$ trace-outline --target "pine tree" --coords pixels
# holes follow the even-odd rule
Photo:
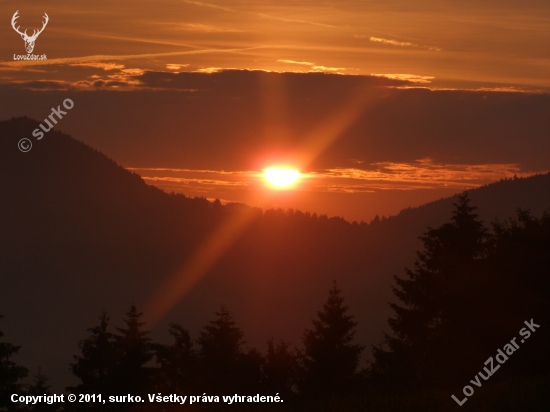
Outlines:
[[[13,394],[23,394],[23,387],[20,381],[28,375],[28,370],[12,361],[11,358],[18,353],[20,347],[1,340],[5,334],[0,330],[0,410],[5,410],[10,411],[19,409],[19,405],[11,402],[10,397]],[[4,317],[0,316],[0,321]]]
[[[156,355],[157,364],[159,363],[160,367],[155,379],[156,390],[166,393],[186,393],[191,392],[194,385],[196,370],[197,356],[193,348],[193,343],[188,331],[178,324],[170,324],[169,331],[175,342],[170,345],[158,344],[152,345]],[[195,389],[200,390],[200,388]]]
[[[511,219],[507,222],[497,221],[493,223],[495,238],[487,262],[491,273],[483,294],[485,309],[480,313],[486,325],[484,334],[491,338],[490,347],[497,347],[517,333],[518,325],[524,326],[523,322],[533,318],[535,323],[541,325],[529,340],[529,350],[514,353],[514,362],[506,365],[501,374],[513,377],[523,377],[546,376],[550,381],[550,353],[548,349],[550,342],[550,329],[543,326],[550,323],[550,242],[550,209],[538,219],[526,211],[518,210],[516,220]]]
[[[116,393],[124,395],[131,394],[146,396],[146,391],[152,385],[153,369],[148,364],[154,356],[150,340],[147,336],[150,332],[141,330],[145,323],[140,320],[143,314],[137,311],[136,305],[132,305],[130,309],[127,313],[124,321],[126,328],[117,328],[119,334],[115,336],[115,344],[118,354],[118,358],[115,376],[117,381],[117,388]]]
[[[357,370],[363,346],[352,343],[356,330],[357,323],[353,320],[354,316],[348,314],[349,308],[345,305],[341,291],[334,282],[327,301],[323,306],[323,310],[318,313],[318,319],[313,319],[313,329],[306,329],[303,338],[304,350],[300,358],[301,370],[299,384],[299,392],[307,396],[316,398],[325,397],[340,397],[353,393],[360,381],[360,375]]]
[[[392,291],[405,305],[390,304],[396,315],[388,320],[394,336],[386,335],[385,341],[387,348],[372,348],[375,360],[372,370],[377,379],[385,379],[389,386],[405,386],[409,387],[441,384],[457,378],[463,379],[459,358],[449,355],[467,351],[477,340],[471,333],[475,319],[475,306],[472,301],[479,300],[474,291],[479,281],[479,268],[482,258],[486,256],[489,236],[474,207],[469,205],[469,196],[465,193],[459,196],[450,222],[436,229],[430,229],[420,238],[424,244],[424,251],[418,252],[414,270],[406,269],[407,279],[395,277],[397,285]]]
[[[243,379],[244,361],[245,355],[243,351],[244,339],[244,333],[236,324],[231,315],[223,305],[216,314],[216,319],[209,322],[201,333],[198,340],[199,348],[200,375],[204,388],[211,393],[228,394],[234,394],[246,385]]]
[[[98,394],[109,395],[116,384],[114,375],[119,357],[119,353],[115,345],[114,335],[108,331],[110,319],[104,311],[99,319],[101,323],[97,326],[88,330],[92,335],[78,344],[81,351],[81,356],[74,356],[75,362],[71,364],[71,369],[73,373],[81,382],[78,386],[66,388],[72,393],[79,394]]]
[[[110,318],[104,312],[100,318],[100,324],[96,327],[89,329],[92,335],[78,344],[82,354],[74,357],[75,361],[71,366],[73,374],[79,378],[81,383],[74,387],[66,388],[71,392],[77,394],[101,394],[105,397],[111,395],[139,395],[145,397],[146,390],[150,388],[153,371],[147,364],[153,356],[149,339],[145,336],[149,333],[141,330],[144,323],[140,321],[142,314],[138,312],[135,306],[131,306],[125,320],[126,328],[117,328],[118,334],[114,334],[108,331]],[[106,409],[121,410],[131,404],[114,404],[100,405],[96,403],[84,404],[80,403],[72,405],[72,409],[86,409],[95,410]]]
[[[50,387],[51,387],[48,383],[48,379],[42,372],[41,368],[38,368],[38,372],[34,377],[33,384],[30,385],[28,389],[28,395],[35,396],[45,395],[47,396],[51,395]],[[53,403],[49,404],[45,402],[39,402],[29,408],[34,412],[54,412],[60,409],[60,403]]]
[[[268,340],[268,348],[263,368],[264,374],[264,382],[266,393],[279,393],[284,400],[288,399],[294,394],[293,389],[296,383],[297,367],[297,356],[290,351],[290,347],[288,343],[282,341],[275,345],[273,339]]]

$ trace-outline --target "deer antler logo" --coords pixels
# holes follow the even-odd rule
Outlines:
[[[19,16],[17,10],[13,15],[11,23],[14,30],[19,34],[20,34],[25,43],[25,47],[27,51],[27,53],[31,54],[34,48],[36,39],[46,26],[49,20],[48,14],[44,13],[44,18],[45,20],[41,29],[39,30],[33,30],[33,34],[30,36],[27,35],[27,29],[23,32],[19,31],[19,26],[16,27],[16,21]]]

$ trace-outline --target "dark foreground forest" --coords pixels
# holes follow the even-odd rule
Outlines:
[[[191,336],[185,325],[172,324],[169,331],[173,342],[161,343],[152,341],[138,308],[131,305],[122,322],[113,322],[109,313],[99,313],[96,325],[82,325],[83,337],[69,367],[79,384],[65,388],[69,394],[101,394],[106,403],[93,402],[26,405],[9,401],[12,394],[41,395],[50,393],[47,377],[35,370],[32,385],[22,383],[30,372],[13,360],[20,348],[0,332],[0,410],[74,411],[173,410],[376,411],[548,411],[550,406],[550,318],[550,212],[537,217],[518,209],[516,220],[496,221],[488,228],[480,220],[466,193],[454,205],[451,219],[440,227],[428,229],[421,237],[423,248],[417,252],[416,262],[402,277],[396,276],[393,291],[396,298],[385,341],[376,347],[366,347],[354,337],[357,325],[353,312],[346,304],[345,294],[335,281],[309,326],[305,324],[300,346],[295,347],[275,337],[262,348],[253,348],[246,344],[246,333],[223,304],[195,338]],[[150,402],[149,396],[187,396],[184,405],[169,401]],[[360,358],[372,350],[373,360],[366,367]],[[128,402],[128,395],[142,397],[143,403]],[[118,396],[124,403],[110,403],[108,396]]]

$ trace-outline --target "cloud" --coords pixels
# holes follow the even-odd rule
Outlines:
[[[340,27],[334,25],[312,21],[297,19],[293,19],[274,16],[268,14],[262,13],[257,13],[258,16],[271,19],[285,22],[290,23],[297,23],[318,26],[328,28],[338,28]]]
[[[274,15],[260,12],[246,11],[242,11],[231,8],[220,6],[216,4],[196,1],[188,0],[181,0],[185,3],[196,5],[202,7],[217,9],[229,12],[240,12],[274,20],[280,21],[288,23],[295,23],[311,25],[327,28],[340,28],[334,25],[307,20],[275,16]]]
[[[204,68],[198,69],[195,71],[198,73],[216,73],[224,70],[224,68],[218,67],[206,67],[208,68]]]
[[[455,164],[437,163],[428,158],[410,162],[381,162],[362,164],[363,168],[333,168],[302,173],[302,183],[297,190],[310,192],[368,193],[383,190],[424,190],[447,189],[464,190],[513,176],[524,177],[530,175],[534,172],[522,171],[519,165],[513,163]],[[263,173],[257,170],[243,171],[226,171],[167,168],[127,168],[143,176],[144,180],[164,189],[168,187],[184,192],[189,190],[191,185],[194,191],[206,192],[220,186],[235,190],[263,183]]]
[[[396,73],[391,74],[389,73],[383,74],[379,74],[371,73],[372,76],[380,77],[384,77],[390,79],[400,80],[407,81],[414,83],[431,83],[431,80],[435,78],[432,76],[428,76],[412,74]]]
[[[108,88],[116,90],[132,90],[139,89],[141,84],[137,78],[145,73],[144,70],[137,68],[125,68],[121,64],[117,72],[115,72],[106,76],[95,75],[89,76],[87,80],[82,80],[71,83],[69,87],[76,89],[93,89]],[[95,65],[91,65],[91,67],[96,67]],[[113,69],[104,69],[107,70],[115,70]]]
[[[312,71],[324,72],[328,71],[329,72],[337,72],[345,70],[347,70],[346,68],[336,67],[332,67],[322,66],[314,65],[316,66],[312,66]]]
[[[348,193],[357,192],[369,192],[375,190],[407,190],[451,188],[459,190],[476,187],[504,178],[513,176],[524,177],[534,174],[529,171],[522,171],[520,165],[511,163],[497,164],[453,164],[437,163],[429,159],[421,159],[414,162],[405,163],[387,162],[370,163],[369,169],[349,168],[332,168],[312,175],[320,182],[317,189],[322,189],[322,182],[340,181],[326,186],[328,191],[339,191]]]
[[[74,81],[62,80],[53,80],[49,81],[35,80],[23,80],[13,81],[13,83],[24,89],[39,91],[68,90],[94,90],[108,88],[115,90],[135,90],[140,89],[140,83],[137,78],[145,73],[144,70],[137,68],[126,68],[122,65],[97,63],[91,63],[82,64],[70,64],[69,66],[85,67],[99,69],[105,71],[112,71],[114,72],[106,75],[102,74],[93,74],[84,79]]]
[[[182,68],[188,67],[190,65],[188,64],[166,64],[166,68],[170,70],[174,70],[176,71]]]
[[[210,3],[196,1],[186,0],[181,0],[185,3],[194,5],[202,7],[211,8],[222,10],[230,12],[235,12],[236,10],[226,7],[225,7]]]
[[[86,63],[75,63],[69,64],[69,66],[74,67],[85,67],[103,69],[101,70],[109,71],[113,70],[124,69],[125,66],[121,64],[112,63],[104,62],[106,63],[100,62],[88,62]]]
[[[70,82],[61,80],[13,80],[11,85],[15,85],[23,89],[34,91],[42,91],[40,92],[51,91],[66,90],[73,87]]]
[[[257,183],[261,173],[257,171],[227,171],[182,169],[174,168],[145,168],[129,167],[126,169],[138,173],[147,182],[164,190],[189,193],[207,193],[222,188],[230,190],[235,189],[242,189]]]
[[[213,25],[204,24],[196,23],[187,23],[183,24],[179,24],[178,27],[180,30],[184,30],[205,33],[240,33],[247,32],[247,30],[232,28],[221,27]]]
[[[227,175],[246,175],[251,172],[245,171],[221,171],[205,169],[192,169],[170,168],[146,168],[130,167],[126,167],[127,170],[134,171],[161,171],[165,172],[188,173],[205,173]]]
[[[280,59],[276,61],[279,62],[291,64],[303,65],[310,66],[314,66],[315,64],[315,63],[303,61],[297,61],[285,59]]]
[[[373,37],[369,37],[369,41],[376,42],[397,46],[406,47],[419,47],[417,46],[419,45],[408,42],[398,42],[398,41],[381,38]]]
[[[4,63],[0,63],[0,71],[9,72],[25,72],[40,73],[44,73],[47,71],[45,70],[39,69],[23,66],[11,65]]]
[[[348,69],[340,67],[331,67],[319,65],[316,65],[315,63],[303,61],[297,61],[285,59],[280,59],[276,61],[278,62],[290,64],[301,65],[309,66],[311,68],[310,72],[338,72],[343,71]]]
[[[143,177],[144,180],[149,181],[160,182],[158,181],[167,182],[171,182],[185,184],[190,184],[194,183],[202,185],[213,186],[246,186],[248,182],[233,182],[220,180],[210,179],[188,178],[166,177]]]
[[[292,87],[297,87],[304,92],[300,98],[304,98],[311,93],[317,93],[322,84],[329,87],[337,87],[342,94],[349,88],[354,89],[358,87],[393,86],[391,87],[414,85],[411,81],[396,78],[392,79],[382,76],[347,76],[347,80],[340,84],[341,75],[329,72],[325,66],[322,70],[315,70],[315,66],[308,66],[312,69],[307,73],[284,72],[280,73],[254,70],[225,69],[218,67],[207,67],[192,71],[183,71],[178,73],[166,72],[148,71],[134,77],[133,80],[137,82],[140,89],[146,88],[158,90],[205,91],[212,93],[219,93],[219,96],[247,96],[257,94],[259,85],[263,83],[263,78],[267,76],[279,76],[285,79],[285,83]]]
[[[148,53],[139,54],[117,55],[94,55],[78,57],[61,58],[44,60],[14,61],[3,62],[4,66],[16,67],[39,66],[45,66],[89,62],[93,62],[118,60],[122,61],[126,60],[147,59],[147,58],[177,56],[189,55],[212,54],[218,53],[222,54],[227,53],[240,53],[252,50],[261,49],[264,47],[258,46],[253,47],[237,48],[214,48],[191,50],[172,52]]]
[[[471,89],[474,91],[479,91],[483,92],[485,91],[494,92],[515,93],[544,93],[540,90],[536,90],[526,89],[516,87],[508,86],[510,87],[506,87],[502,86],[504,87],[482,87],[484,88]]]
[[[428,46],[420,45],[415,43],[399,41],[388,39],[370,36],[369,39],[372,42],[380,43],[394,46],[403,47],[407,47],[420,48],[435,51],[441,51],[442,49],[438,47],[434,46]],[[362,38],[367,37],[360,35],[356,35],[353,37]]]
[[[115,40],[127,42],[143,43],[147,44],[182,47],[189,47],[189,44],[174,41],[173,36],[165,40],[151,38],[147,36],[125,36],[108,33],[99,33],[95,31],[87,30],[80,30],[58,29],[58,32],[71,37],[85,37],[109,40]],[[164,23],[158,23],[156,24],[164,26],[169,24],[173,26],[181,27],[181,23],[174,24]]]
[[[254,92],[259,86],[258,80],[265,76],[284,76],[289,85],[293,84],[308,93],[317,93],[321,85],[330,85],[343,91],[347,88],[385,86],[391,87],[410,86],[415,85],[410,79],[414,80],[418,78],[412,75],[401,77],[388,75],[364,76],[348,76],[342,85],[338,86],[341,68],[316,65],[309,62],[298,62],[308,67],[308,73],[288,71],[284,72],[271,72],[260,70],[236,69],[230,69],[219,67],[205,67],[192,71],[180,71],[181,68],[188,67],[190,64],[167,64],[166,68],[172,71],[153,71],[126,67],[122,64],[91,62],[62,64],[58,66],[81,67],[100,70],[75,80],[59,80],[9,79],[11,83],[20,88],[38,90],[93,90],[109,88],[116,90],[163,90],[195,92],[199,90],[215,92],[221,92],[220,96],[230,94],[234,96],[244,96]]]

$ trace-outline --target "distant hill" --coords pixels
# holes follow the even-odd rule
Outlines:
[[[57,131],[51,131],[26,154],[16,149],[19,139],[30,136],[39,123],[26,117],[0,122],[0,313],[5,316],[1,326],[11,342],[23,345],[19,361],[32,369],[40,365],[58,387],[71,383],[68,365],[87,329],[95,325],[101,311],[106,310],[116,322],[133,302],[141,307],[168,277],[185,264],[201,244],[222,224],[248,208],[228,206],[166,193],[145,183],[139,176],[126,170],[95,150]],[[349,223],[342,219],[283,210],[258,211],[240,238],[154,330],[154,337],[165,340],[167,322],[176,321],[191,329],[194,337],[222,303],[228,307],[244,330],[249,344],[263,351],[268,337],[282,338],[296,344],[325,298],[332,279],[336,279],[359,323],[358,339],[367,344],[378,344],[386,327],[393,275],[403,275],[403,267],[412,265],[419,244],[417,237],[429,227],[447,222],[451,214],[453,198],[447,198],[412,209],[407,209],[395,216],[368,224]],[[550,174],[497,182],[469,192],[484,221],[513,216],[517,207],[529,209],[537,216],[550,207]]]

